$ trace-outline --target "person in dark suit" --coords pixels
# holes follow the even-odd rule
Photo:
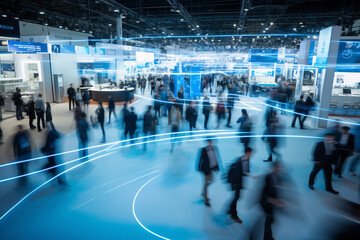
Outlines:
[[[71,111],[71,102],[72,104],[74,109],[75,105],[75,100],[76,92],[74,88],[73,89],[73,84],[70,84],[70,86],[67,90],[68,97],[69,103],[69,111]]]
[[[137,128],[136,122],[137,120],[137,116],[134,111],[134,107],[131,107],[130,109],[131,111],[126,115],[125,122],[125,133],[124,131],[125,139],[129,133],[131,139],[135,138],[134,137],[135,132]]]
[[[116,122],[117,118],[117,117],[115,109],[115,102],[111,96],[109,96],[108,101],[109,115],[109,119],[108,124],[110,124],[111,120],[111,114],[113,113],[115,120]]]
[[[280,173],[281,175],[281,165],[279,161],[274,161],[271,172],[265,176],[265,183],[262,190],[260,200],[260,204],[262,208],[266,215],[264,231],[264,240],[273,240],[272,231],[272,224],[274,221],[274,209],[278,207],[283,207],[284,203],[281,199],[278,192],[278,187],[281,182]]]
[[[99,102],[98,105],[98,107],[96,111],[97,117],[98,118],[98,122],[100,125],[102,131],[103,137],[101,142],[104,143],[106,140],[105,132],[104,127],[105,114],[104,109],[102,105],[102,102]]]
[[[203,113],[205,118],[204,119],[204,129],[208,130],[208,124],[210,113],[212,109],[212,108],[209,97],[206,94],[205,97],[203,99]]]
[[[207,139],[208,146],[202,148],[198,164],[198,166],[197,170],[203,173],[204,175],[204,181],[203,192],[202,194],[204,198],[205,205],[207,206],[211,206],[210,204],[210,200],[208,197],[208,186],[212,183],[213,179],[213,173],[214,171],[218,171],[220,167],[219,158],[219,154],[217,149],[213,144],[212,140],[211,139]]]
[[[36,129],[36,125],[35,127],[33,123],[34,119],[36,119],[35,108],[35,102],[31,100],[30,103],[29,110],[28,108],[29,121],[29,125],[31,130],[32,130]]]
[[[350,128],[348,126],[344,126],[341,128],[342,132],[340,140],[336,146],[336,150],[337,152],[335,161],[336,165],[334,173],[340,178],[342,178],[342,170],[345,160],[349,157],[353,155],[354,151],[355,144],[355,139],[354,135],[349,132]]]
[[[313,93],[309,93],[311,94],[306,98],[305,103],[305,105],[304,114],[309,115],[310,111],[312,111],[315,105],[313,98]],[[307,118],[307,116],[304,116],[302,119],[302,124],[304,124],[304,123]]]
[[[300,100],[296,101],[294,111],[294,115],[291,128],[292,127],[295,127],[296,119],[299,118],[300,128],[303,129],[303,124],[300,113],[301,114],[304,113],[305,103],[303,100],[303,95],[301,95],[300,98]]]
[[[16,88],[16,92],[13,94],[12,99],[14,102],[15,107],[16,105],[16,118],[17,120],[21,120],[25,118],[23,117],[22,113],[22,109],[23,103],[22,97],[20,92],[21,92],[20,88]]]
[[[82,151],[79,151],[79,158],[84,157],[83,160],[83,161],[87,161],[88,149],[87,150],[88,144],[88,140],[89,138],[88,133],[90,129],[89,125],[86,119],[86,114],[83,112],[82,111],[80,115],[81,117],[77,123],[77,133],[79,145],[79,149],[82,149]]]
[[[246,147],[244,155],[238,158],[236,162],[231,165],[228,175],[228,181],[231,185],[232,191],[235,191],[234,197],[230,205],[229,211],[228,212],[233,220],[239,223],[242,223],[242,220],[238,217],[237,210],[237,203],[239,199],[240,195],[240,191],[243,187],[243,176],[247,176],[250,172],[250,170],[249,161],[252,153],[252,149],[250,147]]]
[[[31,158],[31,142],[29,133],[24,128],[22,125],[18,125],[17,129],[17,133],[14,135],[13,144],[13,148],[14,154],[16,161],[21,161],[26,160]],[[27,174],[28,170],[28,162],[17,163],[18,170],[18,174],[21,175]],[[27,182],[27,178],[19,178],[20,184],[24,184]]]
[[[311,190],[314,190],[314,181],[316,176],[320,170],[323,170],[325,179],[325,183],[326,191],[334,194],[338,194],[339,192],[334,190],[332,186],[332,167],[331,165],[333,161],[334,157],[335,145],[335,140],[334,142],[335,136],[331,133],[326,133],[323,141],[317,143],[314,151],[313,158],[314,164],[313,169],[310,175],[308,185]]]

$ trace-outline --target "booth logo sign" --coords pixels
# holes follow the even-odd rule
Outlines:
[[[13,30],[14,30],[13,26],[5,25],[1,25],[0,23],[0,29]]]

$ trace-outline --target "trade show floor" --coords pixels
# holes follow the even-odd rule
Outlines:
[[[261,135],[264,131],[263,123],[265,106],[251,98],[241,100],[237,105],[232,118],[233,128],[225,128],[225,120],[219,131],[206,132],[202,131],[203,117],[199,109],[198,129],[190,137],[187,133],[182,135],[183,142],[176,145],[171,153],[169,135],[157,136],[154,141],[147,144],[147,151],[144,151],[143,139],[137,140],[132,147],[127,143],[115,143],[122,137],[122,131],[114,124],[106,125],[107,145],[89,150],[89,162],[76,161],[65,166],[67,185],[58,185],[56,180],[47,183],[48,176],[43,172],[30,176],[28,185],[22,186],[15,180],[0,183],[0,239],[7,239],[213,239],[246,239],[251,235],[256,239],[262,239],[264,216],[258,205],[259,193],[263,184],[263,175],[269,170],[271,163],[262,162],[268,156],[266,144],[257,135]],[[331,234],[346,223],[353,224],[354,218],[349,211],[342,210],[351,202],[359,203],[359,178],[348,174],[346,165],[342,180],[334,176],[334,188],[340,192],[338,196],[325,192],[322,172],[318,176],[314,191],[307,188],[308,177],[312,167],[312,149],[324,130],[290,128],[291,114],[279,115],[284,128],[283,134],[289,135],[280,141],[279,151],[285,167],[286,184],[282,190],[282,196],[286,203],[284,208],[276,212],[273,230],[275,239],[331,239],[327,234]],[[243,153],[243,147],[239,142],[235,121],[240,115],[240,108],[247,108],[254,122],[254,137],[249,145],[255,150],[250,163],[252,177],[247,178],[238,203],[238,215],[244,222],[240,224],[233,221],[226,213],[233,194],[225,179],[226,171],[222,171],[215,175],[214,183],[208,188],[212,207],[205,206],[201,195],[203,180],[201,174],[195,170],[199,149],[205,145],[204,136],[207,133],[217,138],[215,142],[219,149],[224,170]],[[78,141],[73,130],[61,138],[62,151],[77,149]],[[17,175],[15,166],[0,168],[2,179]],[[101,138],[100,129],[92,129],[90,146],[99,145]],[[138,113],[143,113],[150,102],[145,98],[133,104]],[[162,117],[156,134],[165,134],[170,130],[167,124],[167,118]],[[57,158],[58,163],[78,159],[78,153],[72,152]],[[30,171],[39,170],[46,161],[42,159],[30,163]],[[213,114],[210,118],[209,129],[214,129],[216,125],[216,118]],[[181,131],[188,131],[188,124],[184,121]],[[53,122],[57,125],[55,116]]]

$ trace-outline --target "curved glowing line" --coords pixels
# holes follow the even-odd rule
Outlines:
[[[171,239],[162,236],[158,234],[153,232],[144,226],[140,221],[137,216],[135,212],[135,203],[138,196],[141,190],[149,183],[159,176],[158,174],[157,176],[156,176],[149,180],[144,184],[142,186],[137,192],[133,200],[132,209],[133,215],[136,220],[141,227],[148,232],[158,237],[166,240],[170,240]]]
[[[113,144],[123,143],[125,142],[129,142],[133,140],[145,139],[148,138],[170,135],[173,133],[161,133],[163,134],[150,135],[136,138],[132,139],[128,139],[117,141],[112,142],[104,144],[92,146],[90,147],[72,150],[64,152],[49,155],[45,155],[40,157],[33,158],[20,161],[16,161],[0,165],[0,168],[18,164],[33,161],[42,159],[47,158],[53,156],[65,155],[66,154],[80,151],[88,149],[96,148],[105,146]],[[181,134],[193,132],[220,132],[231,131],[229,130],[198,130],[194,131],[187,131],[179,132],[179,135],[181,132]]]
[[[111,146],[107,148],[80,158],[79,158],[72,160],[44,169],[43,169],[25,174],[7,178],[1,179],[0,178],[0,183],[9,181],[32,175],[46,171],[52,169],[72,163],[91,156],[95,155],[104,151],[107,151],[116,150],[130,146],[132,146],[132,144],[119,147],[115,148],[111,148],[114,146],[118,144],[116,143]],[[243,132],[228,131],[224,133],[223,132],[215,133],[198,134],[192,135],[188,135],[180,137],[172,137],[175,138],[183,138],[200,136],[217,135],[223,135],[241,133]],[[163,139],[159,139],[159,141],[165,141],[170,139],[172,138],[167,138]],[[155,140],[149,140],[151,141],[144,142],[140,142],[140,144],[149,143],[147,142],[152,142]],[[129,139],[131,140],[126,140],[129,141],[133,140],[135,141],[137,139]],[[198,132],[205,131],[203,130],[199,130]],[[167,133],[167,135],[173,134],[171,133]],[[222,131],[220,130],[215,130],[218,131]]]
[[[79,164],[68,169],[60,173],[43,183],[26,195],[21,199],[13,206],[0,217],[0,221],[7,215],[22,202],[38,190],[44,186],[48,183],[60,176],[76,168],[93,161],[97,159],[101,158],[114,153],[115,151],[108,153],[94,158]],[[291,135],[246,135],[240,137],[256,137],[267,136],[276,137],[289,136],[297,138],[322,138],[320,137],[307,136]],[[192,139],[184,141],[185,142],[198,141],[205,139]],[[136,144],[130,144],[126,146],[128,147],[136,145],[139,145],[139,143],[134,143]],[[221,137],[221,139],[231,138],[235,138],[233,137]],[[111,145],[109,148],[112,147]],[[240,136],[235,136],[238,137]],[[141,142],[144,143],[146,142]]]

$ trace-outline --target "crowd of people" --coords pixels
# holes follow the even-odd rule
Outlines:
[[[162,123],[164,128],[168,126],[172,134],[171,147],[170,151],[173,151],[177,143],[181,143],[180,138],[175,138],[177,134],[184,126],[183,122],[187,120],[189,130],[201,128],[197,122],[200,107],[204,118],[203,129],[209,129],[209,120],[212,114],[216,115],[216,130],[225,127],[231,128],[233,123],[232,114],[236,101],[240,101],[239,91],[246,90],[248,83],[234,77],[225,77],[215,83],[214,76],[203,76],[201,85],[202,99],[189,99],[182,86],[174,96],[173,79],[169,78],[164,79],[149,75],[148,80],[143,76],[138,78],[138,84],[141,95],[145,94],[147,87],[154,100],[152,105],[148,105],[145,112],[140,117],[136,112],[134,106],[130,106],[126,101],[118,115],[116,111],[116,104],[110,96],[108,102],[108,124],[112,123],[111,118],[113,114],[117,126],[122,129],[122,135],[124,139],[130,138],[129,144],[133,144],[136,137],[140,134],[151,137],[157,133],[157,126]],[[268,146],[269,157],[263,162],[272,162],[271,170],[264,178],[264,182],[259,203],[263,210],[266,217],[265,222],[264,239],[274,239],[271,227],[274,220],[274,210],[286,206],[278,190],[281,184],[282,164],[282,156],[278,148],[281,134],[284,127],[279,118],[286,104],[292,99],[292,95],[280,84],[275,93],[270,91],[270,97],[264,117],[265,129],[262,139]],[[237,205],[244,182],[243,177],[255,177],[250,174],[250,161],[254,147],[250,137],[253,133],[254,123],[252,118],[246,109],[241,109],[241,116],[235,121],[238,125],[240,142],[243,146],[244,152],[228,169],[224,169],[221,163],[219,151],[211,138],[206,139],[208,145],[201,149],[196,169],[203,174],[204,182],[202,189],[202,195],[206,206],[211,207],[208,188],[213,181],[214,173],[219,170],[226,172],[227,182],[235,193],[227,212],[233,220],[239,223],[244,221],[238,217]],[[327,129],[322,141],[316,143],[313,153],[313,168],[308,179],[308,187],[314,191],[315,177],[323,169],[325,181],[325,190],[334,194],[340,194],[332,187],[332,178],[334,173],[339,179],[343,176],[345,162],[353,155],[349,170],[354,176],[360,160],[360,128],[353,129],[355,134],[350,133],[350,127],[336,122],[334,127]],[[76,91],[71,84],[68,90],[69,104],[69,110],[73,111],[79,145],[79,156],[85,162],[88,156],[89,134],[91,127],[100,127],[102,134],[102,143],[106,142],[105,123],[106,118],[103,103],[99,102],[94,116],[88,117],[85,110],[90,100],[87,94]],[[33,120],[37,118],[37,128],[39,132],[46,128],[46,144],[41,150],[44,154],[49,156],[47,164],[43,168],[54,178],[60,171],[55,154],[58,150],[57,141],[61,135],[56,129],[52,121],[51,104],[45,103],[40,93],[36,100],[30,102],[27,112],[29,117],[29,125],[32,130],[36,128],[33,124]],[[13,140],[14,154],[17,161],[31,159],[31,140],[30,133],[20,124]],[[307,116],[314,108],[313,96],[309,95],[305,102],[303,96],[295,103],[293,120],[290,127],[295,127],[297,118],[302,129]],[[19,176],[27,173],[28,163],[21,163],[17,165]],[[16,106],[22,102],[19,88],[14,95],[14,102]],[[16,118],[23,119],[22,111],[16,111]],[[273,104],[280,104],[283,108],[278,112]],[[60,177],[59,183],[66,184],[64,177]],[[142,131],[138,128],[139,120],[142,120]],[[20,178],[21,184],[26,183],[26,177]],[[143,145],[144,152],[148,149],[146,141]]]

